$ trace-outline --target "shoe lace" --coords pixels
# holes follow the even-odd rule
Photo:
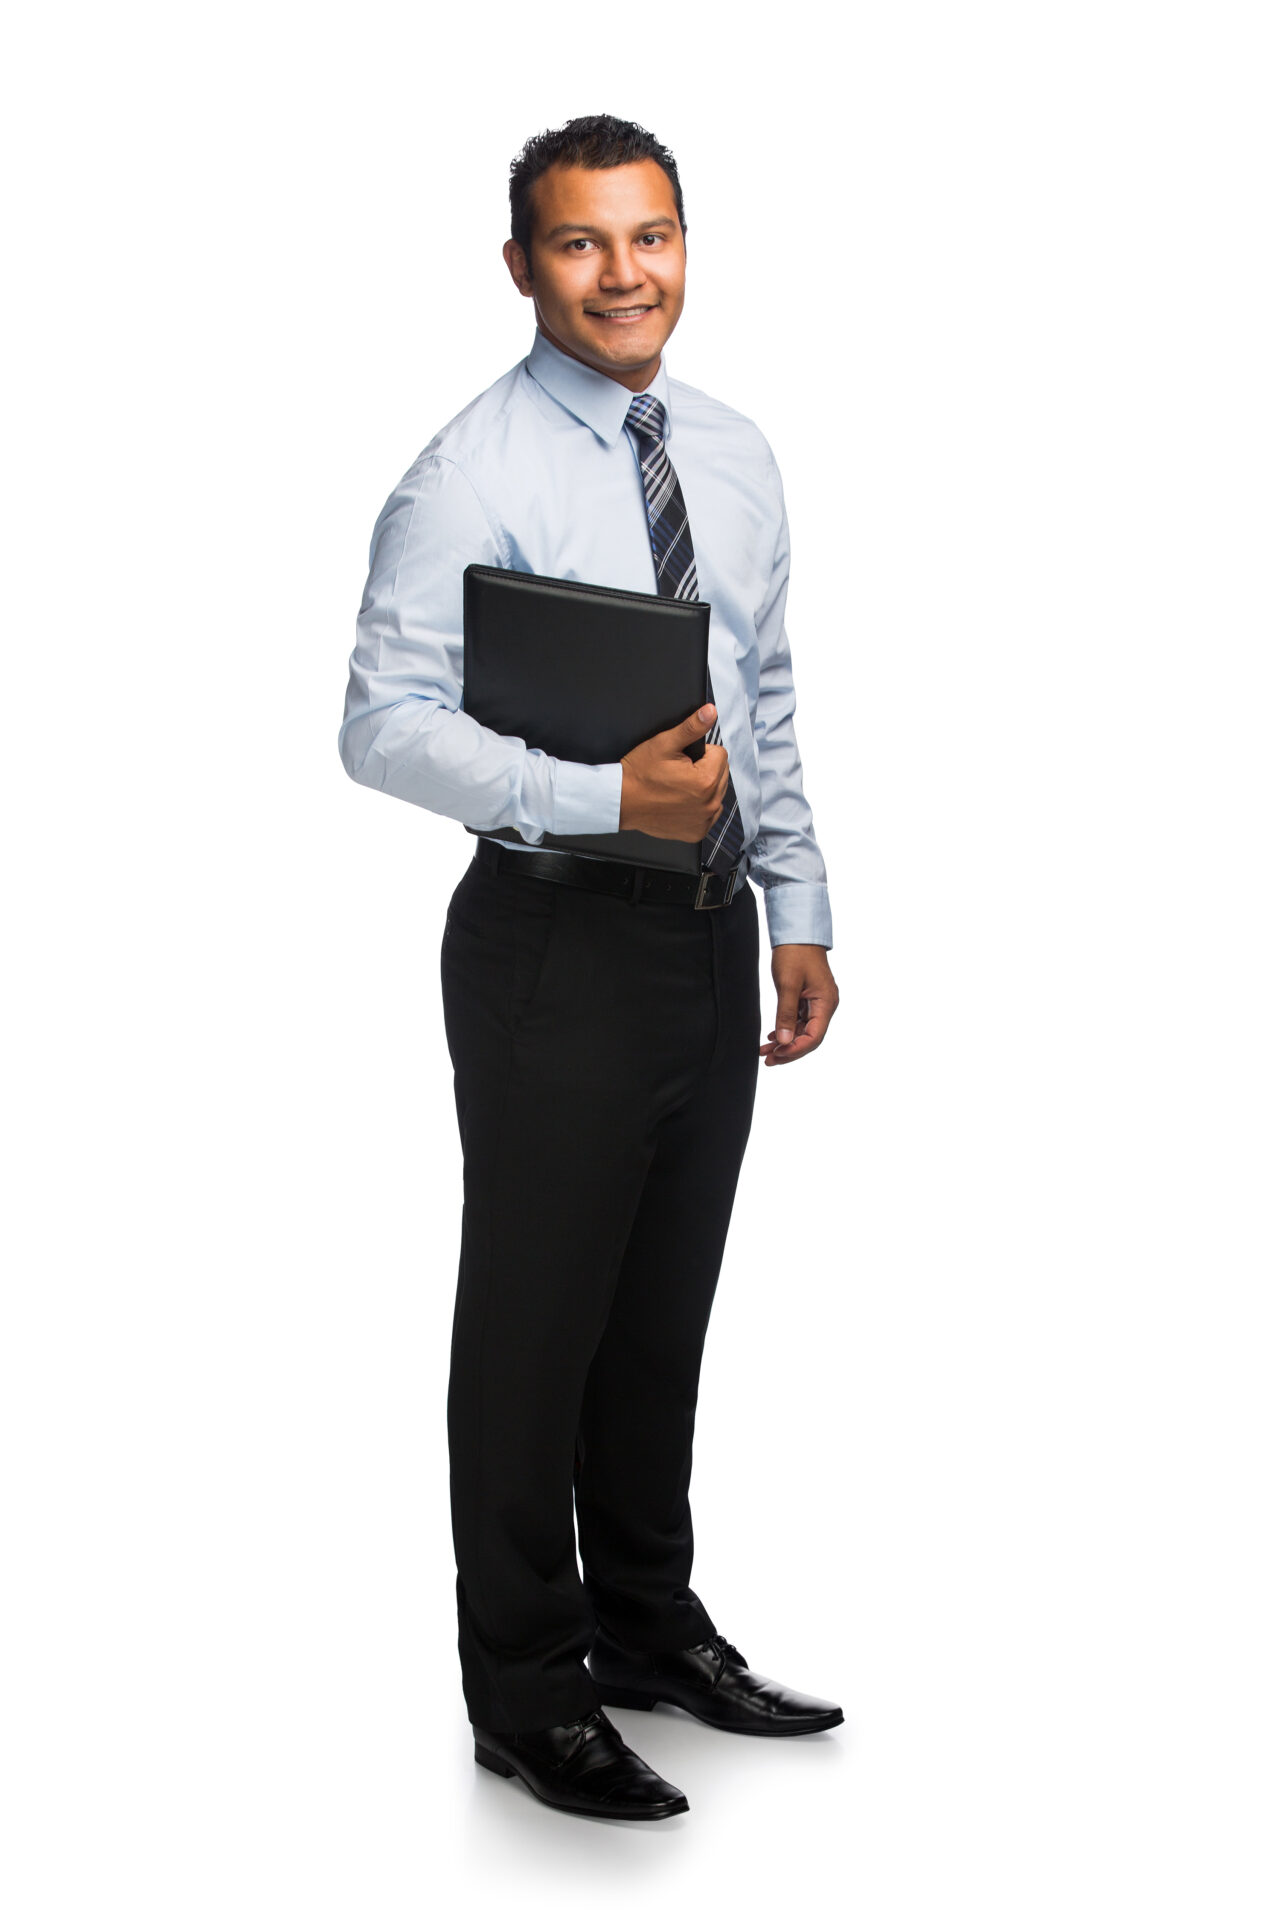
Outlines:
[[[731,1657],[735,1663],[745,1667],[747,1662],[736,1646],[721,1633],[716,1632],[710,1638],[710,1643],[719,1651],[727,1663]]]

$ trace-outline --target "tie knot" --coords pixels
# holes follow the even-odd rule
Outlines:
[[[630,404],[625,423],[627,427],[636,431],[653,441],[661,441],[664,435],[665,411],[662,402],[648,393],[637,395]]]

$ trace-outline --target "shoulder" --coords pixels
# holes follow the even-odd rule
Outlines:
[[[524,363],[521,359],[470,401],[433,436],[420,458],[436,457],[463,468],[482,460],[503,442],[512,423],[527,404],[524,388]]]
[[[479,515],[489,521],[489,478],[510,460],[528,399],[522,387],[523,361],[516,364],[465,405],[433,435],[401,477],[382,511],[384,519],[396,509],[429,509],[437,525],[443,516],[454,516],[467,526]]]
[[[700,389],[668,375],[668,384],[673,412],[682,425],[713,432],[732,456],[746,458],[763,467],[777,469],[771,446],[760,427],[744,413]]]
[[[528,403],[522,388],[523,364],[521,360],[472,399],[434,434],[401,478],[398,492],[438,491],[459,474],[475,485],[489,463],[502,458],[513,427]]]

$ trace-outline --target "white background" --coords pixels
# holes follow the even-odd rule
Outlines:
[[[876,1920],[1277,1914],[1277,774],[1277,64],[1264,5],[922,4],[760,10],[270,5],[31,12],[8,41],[6,667],[8,1250],[3,1356],[3,1804],[12,1915],[414,1917],[456,1901],[470,1914],[831,1910]],[[456,1661],[444,1402],[462,1184],[437,972],[445,902],[473,847],[457,825],[350,784],[335,745],[373,521],[394,483],[440,425],[529,349],[534,321],[502,265],[508,162],[531,132],[597,110],[639,119],[677,154],[689,217],[689,293],[668,368],[758,420],[782,466],[794,542],[789,617],[807,787],[830,875],[841,1010],[821,1051],[764,1077],[706,1355],[693,1492],[699,1593],[757,1668],[845,1704],[846,1726],[806,1741],[749,1742],[664,1711],[617,1723],[692,1802],[681,1820],[628,1828],[558,1816],[473,1765]]]

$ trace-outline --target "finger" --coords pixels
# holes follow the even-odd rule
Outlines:
[[[787,1045],[795,1038],[800,1019],[799,1010],[799,989],[784,988],[778,993],[776,1035],[780,1044]]]
[[[721,745],[708,744],[704,758],[704,763],[707,770],[715,769],[715,781],[720,787],[727,781],[729,770],[727,750]]]
[[[782,1038],[781,1024],[770,1032],[769,1041],[758,1048],[759,1055],[766,1057],[766,1064],[784,1063],[814,1049],[822,1044],[835,1009],[827,1004],[820,995],[799,995],[799,1019],[791,1039],[787,1041]]]
[[[813,1049],[806,1036],[802,1036],[788,1048],[780,1049],[764,1062],[765,1066],[778,1066],[790,1064],[806,1056]]]
[[[708,730],[716,711],[714,703],[707,703],[673,728],[668,730],[667,737],[674,751],[681,751],[694,740],[703,737]]]
[[[817,1039],[806,1033],[800,1033],[792,1042],[785,1044],[771,1043],[763,1046],[758,1050],[764,1059],[764,1066],[788,1064],[810,1052],[819,1044]]]
[[[799,1032],[812,1041],[814,1045],[820,1044],[825,1037],[834,1013],[834,1008],[821,999],[814,999],[803,1008],[804,1016],[801,1021]]]

